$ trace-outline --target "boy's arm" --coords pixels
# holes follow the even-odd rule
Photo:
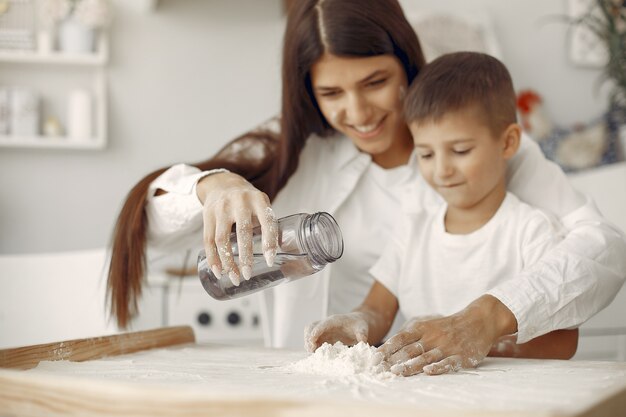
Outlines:
[[[385,335],[387,334],[392,325],[398,310],[398,302],[396,297],[382,284],[376,280],[373,284],[369,292],[364,301],[355,311],[361,314],[368,325],[368,343],[372,345],[376,345],[380,343]]]
[[[362,341],[373,345],[378,344],[390,329],[398,309],[398,303],[396,297],[379,282],[375,281],[363,303],[351,313],[332,315],[323,320],[311,324],[305,331],[305,347],[309,352],[313,352],[325,342],[333,344],[338,341],[348,345],[353,345]]]
[[[570,330],[557,330],[540,336],[522,344],[516,344],[516,335],[509,335],[500,338],[497,343],[493,345],[488,355],[494,357],[508,357],[521,358],[544,359],[569,359],[573,357],[577,349],[579,329],[572,329]]]

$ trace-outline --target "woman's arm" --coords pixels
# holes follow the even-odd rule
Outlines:
[[[146,262],[146,248],[148,240],[156,249],[169,250],[178,250],[196,247],[202,243],[203,223],[203,207],[196,192],[196,182],[205,175],[203,171],[223,168],[246,179],[255,188],[273,198],[280,187],[276,166],[278,142],[278,123],[275,119],[245,134],[229,143],[215,157],[193,165],[180,165],[167,169],[160,169],[148,175],[136,184],[125,199],[112,236],[111,255],[107,281],[111,312],[120,327],[125,328],[137,311],[137,301],[141,294]]]
[[[626,277],[626,239],[625,234],[602,217],[592,201],[573,189],[562,170],[555,164],[545,159],[537,144],[526,136],[519,153],[511,162],[509,173],[509,189],[525,202],[548,211],[558,216],[567,233],[561,242],[549,251],[537,262],[527,267],[517,276],[489,292],[496,297],[515,315],[518,325],[518,343],[524,343],[540,335],[559,329],[579,326],[609,304],[622,286]]]
[[[413,321],[404,326],[402,330],[388,340],[378,349],[392,366],[391,371],[399,375],[408,376],[423,372],[432,375],[436,375],[464,368],[472,368],[477,366],[489,352],[493,344],[502,336],[514,333],[517,326],[514,316],[497,298],[485,294],[474,301],[461,311],[450,316]]]
[[[399,375],[408,376],[423,372],[432,376],[464,368],[475,368],[487,355],[504,357],[568,359],[575,354],[578,337],[578,330],[558,330],[536,338],[524,344],[516,344],[513,334],[517,326],[514,315],[499,300],[489,295],[485,295],[472,302],[467,308],[455,314],[445,317],[411,321],[399,332],[384,343],[379,349],[392,366],[391,371]]]

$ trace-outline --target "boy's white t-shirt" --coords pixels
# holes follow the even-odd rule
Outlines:
[[[487,293],[498,297],[498,285],[517,276],[524,267],[536,263],[547,250],[555,245],[560,239],[559,225],[543,212],[522,202],[514,194],[508,193],[497,212],[483,227],[469,234],[451,234],[445,231],[444,218],[448,206],[431,207],[409,215],[404,215],[397,224],[381,257],[370,270],[373,276],[398,298],[400,310],[407,319],[434,314],[449,315],[461,310],[478,297]]]

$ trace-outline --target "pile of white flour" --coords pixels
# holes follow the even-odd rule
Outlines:
[[[364,342],[360,342],[353,347],[349,347],[340,342],[337,342],[333,345],[325,343],[315,351],[315,353],[306,358],[286,366],[286,370],[310,374],[339,377],[357,375],[374,376],[378,378],[388,378],[394,376],[383,361],[383,357],[381,353],[377,351],[375,347],[371,346]]]

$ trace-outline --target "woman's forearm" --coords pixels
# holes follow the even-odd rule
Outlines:
[[[626,239],[619,232],[612,230],[599,219],[597,222],[587,222],[579,225],[557,246],[544,255],[540,261],[524,270],[515,278],[504,282],[489,292],[502,300],[514,313],[519,322],[517,330],[519,342],[524,343],[538,336],[565,327],[575,327],[580,325],[609,304],[619,291],[624,281],[626,266]]]
[[[493,332],[499,336],[511,334],[517,332],[517,321],[513,313],[498,299],[490,295],[484,295],[479,298],[468,307],[478,309],[483,316],[493,323],[494,328]]]
[[[215,190],[221,186],[225,186],[238,183],[244,184],[247,181],[237,174],[222,171],[205,176],[198,181],[196,187],[196,193],[200,202],[204,202],[206,199],[209,192]]]

